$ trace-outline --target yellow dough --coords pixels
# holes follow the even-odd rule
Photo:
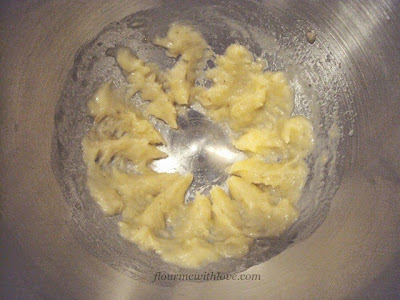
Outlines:
[[[123,71],[129,84],[128,89],[114,88],[111,83],[103,84],[88,103],[89,111],[94,120],[94,124],[82,141],[83,156],[87,169],[87,185],[92,196],[108,215],[122,214],[120,230],[122,236],[138,245],[144,251],[155,251],[165,261],[186,268],[198,268],[225,258],[239,258],[247,254],[254,238],[279,236],[297,220],[296,203],[300,197],[308,175],[308,169],[305,159],[313,147],[313,132],[311,123],[304,116],[292,116],[293,104],[293,94],[283,72],[263,72],[263,61],[254,59],[252,54],[244,47],[238,44],[230,45],[223,55],[215,55],[215,68],[205,70],[205,77],[213,83],[209,89],[195,84],[196,78],[201,75],[204,61],[211,58],[211,50],[201,34],[188,26],[172,24],[165,38],[155,38],[154,44],[166,48],[168,56],[177,58],[176,66],[163,72],[151,63],[146,63],[137,57],[128,48],[119,48],[115,59]],[[154,116],[176,129],[177,105],[190,105],[194,102],[199,102],[214,121],[227,123],[237,136],[232,142],[235,147],[248,155],[247,159],[235,163],[226,170],[232,175],[228,180],[229,194],[217,185],[213,187],[209,195],[198,194],[193,202],[185,204],[185,194],[193,179],[192,175],[157,173],[148,166],[153,161],[167,156],[155,146],[165,144],[164,139],[148,120],[148,116]],[[137,93],[148,102],[142,114],[130,103],[130,97]]]

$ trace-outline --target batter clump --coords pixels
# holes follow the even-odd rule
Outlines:
[[[240,258],[247,253],[253,240],[260,237],[274,237],[280,235],[296,221],[298,212],[295,206],[300,197],[309,172],[305,159],[313,148],[313,131],[311,123],[304,116],[292,116],[293,106],[293,92],[282,72],[265,72],[263,62],[252,55],[243,45],[231,44],[222,55],[213,55],[209,46],[200,33],[188,26],[172,24],[165,38],[155,38],[154,44],[165,48],[167,55],[177,59],[173,68],[162,72],[155,64],[146,63],[126,48],[121,48],[117,51],[116,60],[127,80],[129,87],[116,89],[109,83],[102,84],[88,104],[89,111],[95,122],[82,141],[84,158],[87,168],[87,185],[92,196],[108,215],[122,214],[122,220],[119,224],[121,235],[136,244],[144,251],[155,251],[164,261],[188,268],[198,268],[225,258]],[[228,124],[236,137],[231,139],[234,146],[247,154],[247,158],[230,166],[227,171],[231,175],[227,181],[229,193],[215,185],[208,196],[198,193],[193,202],[185,204],[185,194],[193,179],[192,175],[154,172],[148,165],[153,161],[167,156],[156,147],[165,143],[164,139],[148,120],[151,115],[163,121],[172,128],[177,128],[177,106],[188,105],[199,102],[205,109],[208,116],[214,121]],[[132,104],[131,97],[138,93],[147,103],[141,112]],[[209,88],[196,84],[197,78],[204,78],[213,84]],[[202,71],[206,59],[213,59],[215,67]]]

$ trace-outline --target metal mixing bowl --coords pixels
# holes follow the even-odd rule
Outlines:
[[[10,298],[36,296],[42,298],[122,299],[139,298],[272,298],[314,298],[399,297],[400,162],[398,152],[400,142],[400,1],[394,1],[212,1],[205,1],[12,1],[2,4],[1,49],[1,190],[1,293]],[[118,235],[116,218],[106,218],[90,198],[85,187],[85,171],[81,156],[80,140],[91,124],[85,109],[87,99],[101,82],[112,78],[116,84],[123,84],[123,78],[109,53],[117,45],[128,45],[141,57],[167,67],[173,62],[165,58],[161,49],[152,46],[149,40],[166,32],[168,24],[175,21],[189,23],[200,30],[217,53],[222,53],[230,43],[240,42],[268,61],[268,70],[286,70],[295,93],[295,112],[312,118],[317,137],[318,146],[308,161],[312,171],[300,203],[301,219],[280,239],[257,240],[247,257],[240,260],[223,262],[198,270],[184,270],[165,264],[154,254],[144,253]],[[179,118],[180,131],[176,132],[157,124],[169,141],[167,150],[176,164],[161,160],[153,167],[164,172],[170,168],[182,172],[195,172],[195,182],[188,197],[197,189],[223,183],[226,178],[223,168],[230,162],[204,149],[207,145],[233,152],[223,130],[196,112],[189,109]],[[261,281],[184,281],[164,280],[152,282],[157,272],[198,274],[209,272],[260,274]],[[313,29],[317,35],[315,43],[307,42],[306,33]],[[196,152],[188,153],[182,150],[196,144]]]

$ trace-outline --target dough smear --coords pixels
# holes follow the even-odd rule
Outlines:
[[[155,251],[164,261],[186,268],[198,268],[225,258],[239,258],[247,254],[254,238],[279,236],[295,222],[298,216],[296,205],[307,179],[308,169],[305,159],[313,148],[313,131],[311,123],[304,116],[292,116],[293,106],[293,93],[283,73],[264,71],[263,61],[255,58],[244,46],[237,44],[230,45],[223,55],[213,55],[209,46],[200,33],[188,26],[172,24],[165,38],[155,38],[154,44],[165,48],[167,55],[177,59],[173,68],[163,71],[153,64],[145,62],[136,56],[127,48],[118,49],[116,59],[128,82],[128,87],[116,89],[110,82],[103,84],[88,103],[88,109],[95,122],[82,142],[85,163],[87,167],[87,185],[91,195],[108,215],[122,214],[122,220],[119,225],[121,235],[136,244],[144,251]],[[185,194],[193,179],[193,175],[186,175],[154,172],[148,165],[153,161],[167,156],[156,147],[165,143],[164,139],[148,120],[150,115],[162,120],[172,128],[177,128],[177,106],[188,106],[198,101],[212,120],[228,124],[235,134],[232,143],[238,149],[246,153],[248,158],[233,164],[226,170],[231,175],[227,181],[229,193],[215,185],[208,196],[198,193],[193,202],[185,204]],[[143,111],[139,111],[129,100],[137,92],[146,103]],[[196,84],[197,78],[204,78],[213,84],[209,88]],[[215,67],[203,71],[204,63],[208,59],[214,60]]]

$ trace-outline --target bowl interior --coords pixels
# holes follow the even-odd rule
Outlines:
[[[323,221],[328,211],[331,200],[340,182],[343,169],[349,162],[347,153],[351,143],[355,116],[352,90],[345,75],[351,65],[342,65],[341,49],[327,29],[306,19],[301,10],[291,9],[290,3],[277,6],[275,2],[261,4],[245,1],[203,1],[187,4],[172,1],[166,6],[136,13],[104,28],[95,39],[82,46],[76,55],[74,66],[70,72],[56,110],[52,160],[54,172],[60,184],[73,217],[69,222],[75,237],[89,252],[116,269],[142,281],[152,280],[154,274],[161,270],[172,273],[178,272],[180,268],[164,263],[155,253],[145,253],[119,236],[117,224],[119,217],[105,217],[86,189],[86,171],[82,158],[81,141],[93,121],[87,116],[86,103],[97,87],[104,81],[113,80],[116,85],[125,85],[125,80],[110,53],[114,47],[122,45],[131,48],[142,60],[155,62],[164,68],[170,67],[174,61],[166,56],[163,49],[154,46],[150,41],[157,35],[164,35],[170,23],[177,22],[188,24],[198,29],[217,54],[222,54],[228,45],[237,42],[246,46],[256,55],[268,61],[268,70],[284,70],[295,93],[295,114],[305,115],[313,122],[316,138],[316,147],[308,161],[311,171],[301,199],[298,204],[301,213],[299,220],[286,234],[276,239],[257,239],[247,256],[239,260],[225,260],[198,270],[186,270],[186,273],[203,273],[207,271],[238,272],[263,262],[310,236]],[[312,44],[307,41],[306,33],[314,29],[318,39]]]

